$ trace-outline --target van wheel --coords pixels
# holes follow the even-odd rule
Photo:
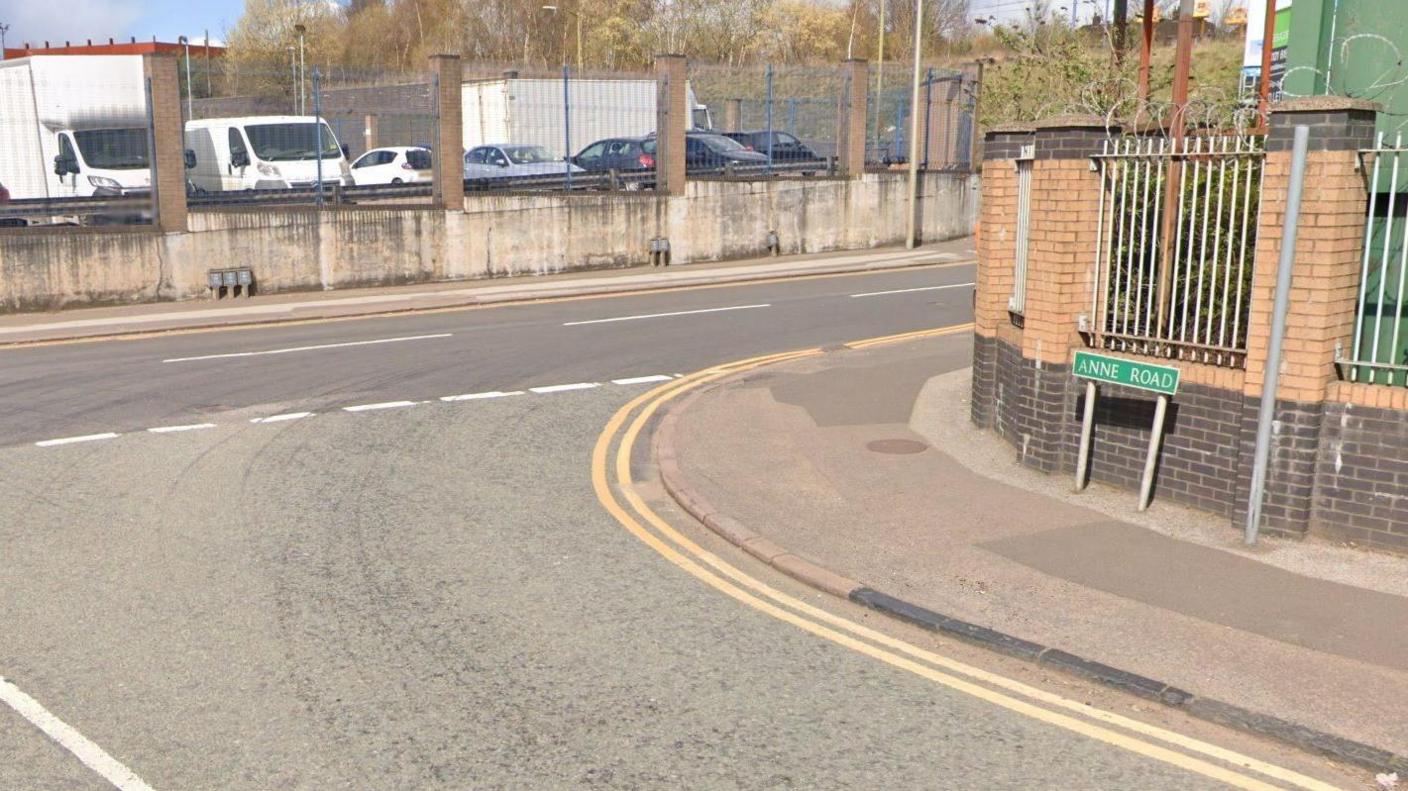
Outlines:
[[[403,180],[399,178],[393,178],[391,183],[394,184],[399,184],[403,183]]]

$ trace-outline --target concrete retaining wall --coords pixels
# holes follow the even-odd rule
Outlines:
[[[280,207],[192,212],[187,233],[161,234],[153,231],[33,230],[0,233],[0,312],[53,309],[83,305],[175,300],[204,296],[207,269],[237,266],[253,267],[260,293],[536,274],[646,264],[650,239],[662,236],[670,241],[675,265],[764,254],[768,230],[777,230],[783,253],[860,249],[902,241],[906,227],[904,174],[869,174],[859,180],[741,182],[691,181],[684,195],[673,197],[633,194],[567,195],[494,195],[466,197],[463,213],[427,209],[353,208],[324,210]],[[976,179],[962,174],[926,174],[921,180],[921,237],[934,242],[967,234],[973,227],[978,193]]]

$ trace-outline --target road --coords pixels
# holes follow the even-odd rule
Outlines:
[[[4,601],[0,674],[29,700],[0,708],[0,789],[123,789],[988,788],[1215,788],[1206,777],[984,701],[815,636],[719,594],[643,545],[600,505],[589,466],[598,434],[621,406],[663,378],[742,357],[963,322],[971,316],[971,266],[948,267],[371,319],[0,351],[0,514],[0,601]]]

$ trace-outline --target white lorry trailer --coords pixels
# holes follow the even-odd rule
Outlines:
[[[150,190],[150,163],[148,155],[148,112],[141,56],[36,56],[0,61],[0,179],[14,200],[148,194]]]
[[[588,145],[603,138],[644,136],[656,132],[657,81],[646,79],[571,79],[565,84],[559,79],[504,78],[462,84],[463,141],[466,152],[481,145],[507,144],[543,146],[556,158],[573,155]],[[691,110],[691,126],[696,129],[713,128],[708,108],[698,104],[692,88],[686,87],[686,101]]]

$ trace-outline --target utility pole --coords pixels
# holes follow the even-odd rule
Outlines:
[[[1183,139],[1186,123],[1186,112],[1188,99],[1194,29],[1195,0],[1181,0],[1179,12],[1177,45],[1175,60],[1175,72],[1172,90],[1172,99],[1174,107],[1174,120],[1173,139],[1176,144]]]
[[[1186,151],[1187,109],[1192,55],[1195,0],[1181,0],[1179,13],[1175,71],[1172,93],[1173,106],[1171,137],[1174,153],[1178,155],[1180,144]],[[1170,157],[1168,161],[1162,238],[1165,242],[1160,255],[1157,320],[1160,327],[1165,326],[1172,299],[1172,248],[1166,242],[1173,237],[1178,212],[1173,209],[1178,206],[1182,195],[1181,172],[1176,157]],[[1143,58],[1147,62],[1149,55],[1147,48]],[[1149,22],[1146,18],[1146,38]]]
[[[910,122],[908,164],[908,218],[906,242],[906,249],[914,249],[918,242],[918,168],[919,146],[919,111],[921,79],[923,16],[923,0],[915,0],[914,14],[915,18],[913,46],[913,67],[910,112]]]
[[[1266,0],[1266,7],[1263,34],[1263,42],[1261,56],[1261,71],[1259,85],[1258,111],[1260,118],[1260,125],[1267,126],[1273,54],[1273,42],[1276,31],[1276,20],[1277,0]]]
[[[1127,47],[1128,0],[1113,0],[1114,43],[1116,63],[1122,65]]]
[[[191,79],[190,48],[189,40],[187,36],[183,35],[178,38],[178,42],[184,47],[186,85],[186,120],[193,120],[192,84]]]
[[[295,30],[298,36],[298,111],[300,115],[306,114],[305,73],[306,75],[304,55],[306,27],[301,23],[295,25]]]

